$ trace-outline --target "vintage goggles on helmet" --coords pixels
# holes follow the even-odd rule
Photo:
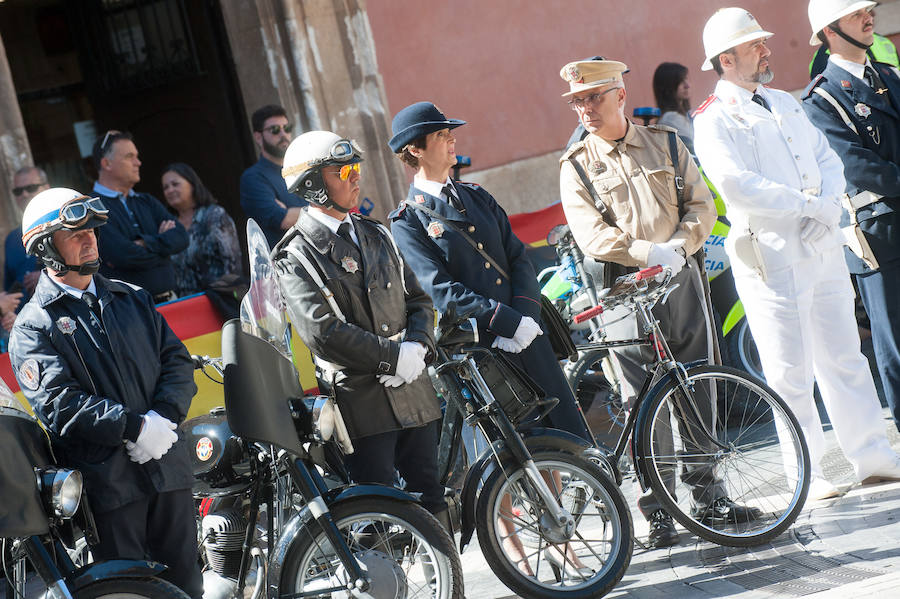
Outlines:
[[[99,197],[86,197],[70,201],[61,207],[58,217],[59,224],[63,227],[73,229],[80,227],[86,223],[91,216],[95,215],[103,217],[108,215],[108,210]]]

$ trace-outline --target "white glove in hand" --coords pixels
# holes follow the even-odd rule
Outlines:
[[[499,337],[498,335],[493,342],[491,348],[497,348],[508,353],[519,353],[526,348],[516,342],[515,338]]]
[[[160,459],[171,447],[177,441],[176,424],[172,422],[152,410],[143,415],[143,423],[138,437],[135,444],[139,449],[150,455],[152,459]]]
[[[130,460],[139,464],[143,464],[152,459],[152,456],[147,452],[138,447],[134,442],[126,441],[125,446]]]
[[[426,348],[422,344],[415,342],[401,342],[396,371],[396,376],[402,378],[406,383],[410,383],[417,378],[425,368],[425,364],[424,359],[427,352]]]
[[[671,268],[673,277],[679,272],[685,264],[685,258],[667,242],[652,245],[648,254],[648,259],[647,266],[650,267],[658,265],[665,266]]]
[[[544,334],[537,322],[529,316],[523,316],[513,337],[514,342],[521,346],[522,351],[528,347],[537,336]]]
[[[384,387],[388,388],[399,387],[407,382],[401,377],[396,375],[381,374],[377,378],[379,383],[381,383]]]
[[[843,209],[839,201],[835,198],[828,198],[812,196],[807,196],[808,201],[801,212],[802,216],[814,219],[827,226],[831,227],[839,225]]]
[[[805,218],[801,220],[801,228],[800,235],[803,242],[811,246],[828,233],[830,228],[815,218]]]

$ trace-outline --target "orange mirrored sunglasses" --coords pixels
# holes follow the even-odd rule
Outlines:
[[[339,175],[341,180],[345,182],[349,178],[351,171],[355,171],[360,174],[360,163],[355,163],[353,164],[345,165],[340,168]]]

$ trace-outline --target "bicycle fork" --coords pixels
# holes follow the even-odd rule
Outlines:
[[[539,499],[551,517],[555,528],[561,528],[566,538],[559,541],[568,540],[575,528],[575,521],[570,512],[561,506],[557,498],[536,466],[533,459],[522,438],[518,433],[502,409],[496,409],[493,415],[493,419],[509,449],[516,461],[520,465],[533,488],[537,491],[539,498],[531,497],[532,500]],[[496,401],[488,386],[482,377],[472,357],[467,357],[466,362],[472,383],[485,400],[485,404],[492,405]]]

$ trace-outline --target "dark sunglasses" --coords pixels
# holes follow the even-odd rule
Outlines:
[[[38,191],[39,188],[45,184],[43,182],[38,184],[30,184],[19,187],[15,187],[12,189],[14,196],[19,196],[26,192],[33,194]]]
[[[274,125],[267,127],[265,126],[263,130],[268,132],[272,135],[278,135],[282,130],[286,133],[291,133],[293,129],[293,125],[289,124],[284,125]]]

